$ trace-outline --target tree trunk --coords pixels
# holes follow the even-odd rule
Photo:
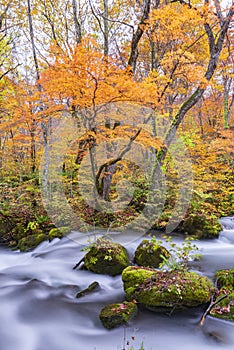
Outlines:
[[[108,0],[104,0],[104,56],[108,56],[109,52],[109,28],[108,19],[109,15],[108,6]]]
[[[230,91],[232,83],[232,78],[228,78],[228,76],[224,76],[223,78],[224,82],[223,84],[224,88],[223,101],[223,110],[224,124],[224,128],[227,129],[229,128],[229,121],[233,105],[234,101],[234,92],[232,92],[230,104],[229,103],[229,99]]]
[[[36,151],[35,134],[35,125],[33,122],[33,125],[32,125],[30,133],[31,137],[31,169],[32,173],[34,173],[36,169]]]
[[[78,19],[77,14],[77,5],[76,0],[72,0],[73,17],[73,19],[75,30],[75,35],[76,43],[78,44],[80,43],[82,38],[81,25]]]
[[[32,18],[31,5],[31,1],[29,0],[27,0],[27,11],[29,26],[30,37],[32,49],[33,57],[34,62],[36,71],[36,77],[38,81],[40,77],[39,69],[39,66],[37,57],[35,44],[34,35],[33,22]]]

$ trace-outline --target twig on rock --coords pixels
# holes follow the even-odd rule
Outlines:
[[[214,301],[214,295],[216,294],[214,294],[211,300],[211,303],[210,304],[202,316],[199,324],[201,325],[199,326],[203,326],[205,321],[206,316],[208,315],[215,305],[219,304],[222,300],[228,297],[228,295],[225,295],[218,299],[219,300]]]

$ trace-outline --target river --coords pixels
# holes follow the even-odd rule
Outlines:
[[[113,277],[95,274],[82,270],[72,270],[73,265],[81,259],[84,254],[81,250],[82,246],[72,239],[66,237],[61,240],[56,239],[51,242],[44,242],[32,252],[22,253],[4,248],[0,248],[0,350],[128,350],[132,347],[136,350],[144,343],[144,350],[209,350],[213,349],[234,350],[234,323],[220,320],[208,316],[203,327],[199,327],[199,321],[204,310],[198,309],[185,312],[178,312],[171,315],[156,314],[146,310],[141,309],[128,326],[108,331],[104,329],[98,317],[101,308],[107,304],[124,300],[124,294],[120,276]],[[223,229],[218,239],[210,240],[204,240],[196,242],[201,250],[202,256],[201,260],[193,264],[193,269],[211,278],[217,269],[234,267],[234,218],[222,218]],[[74,298],[78,291],[85,288],[93,281],[99,281],[101,289],[78,299]],[[135,241],[130,242],[127,246],[130,256],[142,238],[138,237]],[[175,239],[178,243],[182,242],[182,237],[176,234]]]

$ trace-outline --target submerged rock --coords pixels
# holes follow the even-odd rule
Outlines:
[[[122,274],[122,279],[124,283],[124,288],[126,295],[128,301],[134,300],[153,310],[158,311],[170,308],[189,307],[195,307],[209,302],[212,296],[214,289],[213,282],[206,277],[199,275],[194,272],[173,270],[164,272],[159,270],[148,269],[140,267],[127,267]]]
[[[147,267],[153,267],[158,268],[163,261],[162,255],[163,256],[167,259],[170,255],[170,254],[166,248],[156,243],[149,240],[144,239],[139,245],[136,250],[135,252],[134,261],[137,265]]]
[[[135,303],[131,302],[125,302],[127,301],[123,302],[124,303],[111,304],[103,308],[100,313],[99,317],[102,323],[105,328],[110,329],[126,323],[132,318],[134,317],[137,312],[137,306]]]
[[[130,264],[126,249],[119,243],[110,241],[106,239],[98,239],[96,243],[92,244],[90,249],[84,257],[84,264],[86,268],[90,271],[100,274],[107,274],[113,276],[120,274],[126,267],[130,265]]]

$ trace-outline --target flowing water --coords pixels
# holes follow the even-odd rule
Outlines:
[[[145,350],[209,350],[213,349],[234,350],[234,323],[220,320],[208,316],[203,327],[198,326],[204,309],[191,310],[187,312],[179,312],[169,315],[157,314],[141,309],[133,321],[127,326],[108,331],[103,328],[98,317],[101,308],[107,304],[124,300],[124,294],[120,276],[113,277],[95,274],[82,270],[72,270],[73,265],[82,258],[84,254],[77,242],[66,237],[60,241],[56,239],[51,242],[44,242],[32,252],[28,253],[13,252],[5,248],[0,248],[0,350],[116,350],[129,349],[133,346],[134,350],[138,350],[143,342]],[[202,257],[200,261],[193,264],[194,269],[211,278],[217,269],[234,267],[234,218],[222,218],[223,230],[218,239],[197,242],[202,252]],[[101,289],[78,299],[74,298],[78,291],[85,288],[93,281],[99,281]],[[135,241],[128,243],[127,248],[131,256],[140,240],[139,236]],[[179,235],[175,239],[179,244],[183,240]]]

